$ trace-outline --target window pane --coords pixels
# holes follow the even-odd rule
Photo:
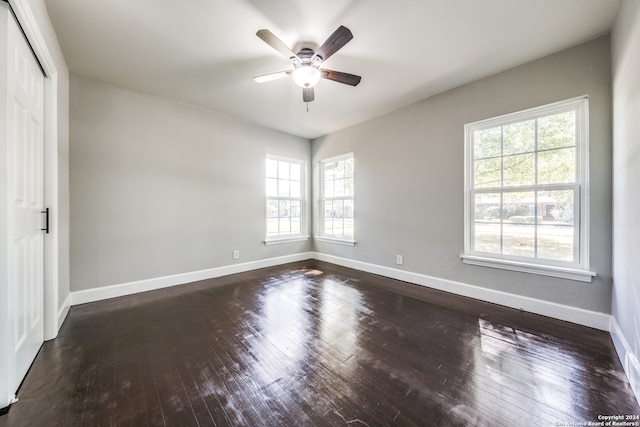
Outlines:
[[[352,197],[354,194],[354,179],[352,178],[348,178],[344,180],[344,195],[347,196]]]
[[[517,224],[534,224],[535,222],[536,209],[535,200],[535,192],[517,192],[513,193],[504,193],[503,198],[503,210],[502,215],[506,222]]]
[[[488,193],[486,194],[480,194],[476,195],[474,200],[475,214],[475,219],[473,240],[474,250],[488,253],[501,254],[500,241],[501,243],[501,224],[502,214],[500,193]]]
[[[266,177],[271,178],[277,178],[277,174],[278,162],[274,160],[268,159],[266,161]]]
[[[278,183],[277,179],[273,178],[267,178],[266,181],[266,192],[267,196],[271,197],[274,196],[278,196]]]
[[[475,210],[475,220],[485,222],[499,222],[502,217],[501,201],[501,197],[500,193],[488,193],[484,194],[479,194],[475,196],[474,204]]]
[[[267,220],[267,236],[271,236],[278,235],[278,219],[276,218],[270,218],[268,219]]]
[[[515,224],[503,223],[503,255],[509,255],[531,257],[535,256],[535,225],[519,224]]]
[[[289,165],[291,165],[287,162],[280,161],[279,163],[278,161],[278,178],[281,179],[289,179]]]
[[[343,223],[344,223],[343,233],[344,237],[353,238],[355,234],[354,233],[354,219],[352,218],[345,218]]]
[[[333,203],[333,210],[331,214],[332,217],[337,218],[342,218],[344,215],[344,201],[340,200],[334,200]]]
[[[502,254],[509,255],[535,257],[535,229],[536,217],[535,192],[503,193],[503,216],[505,219],[503,223],[502,236]]]
[[[336,176],[340,174],[338,170],[340,165],[340,162],[332,162],[328,163],[324,163],[324,179],[327,180],[332,180],[336,178]]]
[[[290,186],[290,197],[294,197],[297,198],[301,197],[301,183],[298,181],[291,181],[289,182]]]
[[[290,234],[291,232],[291,226],[290,219],[288,218],[280,218],[279,221],[279,230],[280,234]]]
[[[474,188],[488,188],[501,186],[501,158],[492,158],[494,159],[478,160],[474,162]]]
[[[539,216],[540,214],[546,224],[561,225],[574,225],[574,190],[559,190],[557,191],[542,191],[538,193]]]
[[[570,226],[565,226],[543,225],[538,228],[538,257],[546,259],[564,261],[574,261],[574,227]]]
[[[280,200],[279,203],[279,217],[288,217],[290,212],[290,201],[286,200]]]
[[[483,222],[476,222],[474,226],[474,247],[476,251],[487,252],[496,254],[500,254],[500,240],[501,224],[498,222],[491,223]]]
[[[324,217],[327,218],[332,218],[335,216],[334,205],[333,207],[334,202],[332,201],[324,201]]]
[[[291,163],[290,166],[290,179],[294,181],[301,181],[301,165],[296,163]]]
[[[282,179],[278,181],[278,196],[282,197],[286,197],[290,196],[290,189],[289,184],[290,186],[290,181]]]
[[[324,233],[328,235],[333,235],[333,218],[325,218],[324,225]]]
[[[329,197],[334,197],[334,181],[332,180],[326,180],[324,183],[324,197],[331,198]]]
[[[354,204],[352,200],[344,200],[343,205],[343,214],[342,216],[346,218],[353,218],[354,216]]]
[[[333,223],[333,233],[331,233],[335,236],[340,237],[343,235],[344,226],[344,222],[342,218],[334,218]]]
[[[538,150],[563,147],[575,146],[576,128],[575,111],[571,111],[563,113],[538,119]]]
[[[576,171],[575,148],[560,149],[540,152],[538,154],[538,184],[567,183],[572,183],[576,181]]]
[[[535,154],[529,154],[517,155],[505,157],[503,161],[503,185],[507,187],[529,185],[535,184]]]
[[[301,232],[301,223],[300,218],[292,218],[291,221],[291,233],[294,234],[300,234]]]
[[[291,201],[290,204],[290,216],[293,217],[298,217],[298,219],[301,215],[301,205],[300,201]]]
[[[343,178],[346,176],[345,169],[346,161],[344,160],[338,162],[338,166],[336,168],[336,173],[335,178]]]
[[[341,197],[345,195],[345,180],[343,179],[336,179],[333,183],[334,198],[335,197]]]
[[[474,149],[474,158],[477,159],[500,156],[501,154],[501,127],[498,127],[474,132],[473,136],[474,142],[473,151]]]
[[[268,200],[267,205],[267,216],[271,218],[279,216],[278,215],[279,208],[279,204],[278,200]]]
[[[344,172],[343,177],[346,178],[352,178],[354,175],[354,160],[355,159],[351,158],[343,161],[344,165]]]
[[[503,127],[503,155],[518,154],[518,153],[533,152],[535,149],[535,120],[532,120],[508,125]]]

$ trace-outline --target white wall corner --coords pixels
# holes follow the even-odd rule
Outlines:
[[[610,315],[606,313],[597,312],[538,299],[490,289],[468,284],[382,266],[315,252],[314,258],[320,260],[414,284],[463,296],[541,315],[601,330],[608,331]]]
[[[610,329],[609,331],[617,354],[620,360],[631,387],[640,406],[640,355],[634,354],[633,350],[623,333],[615,317],[611,315],[610,322]]]

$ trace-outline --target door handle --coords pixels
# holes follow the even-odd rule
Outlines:
[[[49,234],[49,208],[47,208],[43,211],[40,212],[43,214],[44,214],[44,228],[41,228],[41,230],[46,232],[46,234]]]

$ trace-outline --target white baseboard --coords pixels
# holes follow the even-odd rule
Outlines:
[[[517,309],[606,331],[610,329],[610,315],[542,300],[430,276],[315,252],[302,253],[197,271],[119,284],[79,291],[71,292],[71,305],[76,305],[194,282],[208,279],[312,258],[363,271],[415,284]],[[60,317],[63,321],[67,313],[60,313]]]
[[[59,331],[62,326],[63,323],[67,316],[71,306],[72,299],[72,295],[71,293],[67,295],[67,297],[58,311],[58,319],[57,330]]]
[[[243,263],[235,264],[198,271],[155,278],[130,282],[91,289],[71,292],[71,305],[76,305],[158,289],[239,273],[313,258],[313,252],[306,252],[297,254]]]
[[[403,281],[443,291],[537,314],[602,330],[608,331],[610,315],[605,313],[597,312],[514,294],[425,275],[363,262],[315,252],[313,256],[315,259]]]
[[[611,316],[609,331],[616,351],[622,364],[623,368],[631,386],[631,387],[640,406],[640,366],[639,355],[634,354],[633,350],[623,333],[615,317]]]

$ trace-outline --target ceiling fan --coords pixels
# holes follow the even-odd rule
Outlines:
[[[272,33],[266,29],[259,30],[256,35],[274,49],[292,61],[294,69],[254,77],[254,81],[262,83],[286,77],[291,76],[296,84],[303,88],[303,101],[308,103],[314,100],[314,87],[322,78],[357,87],[361,80],[361,76],[322,68],[320,66],[353,38],[352,31],[341,25],[320,47],[315,50],[308,46],[301,47],[297,55]]]

